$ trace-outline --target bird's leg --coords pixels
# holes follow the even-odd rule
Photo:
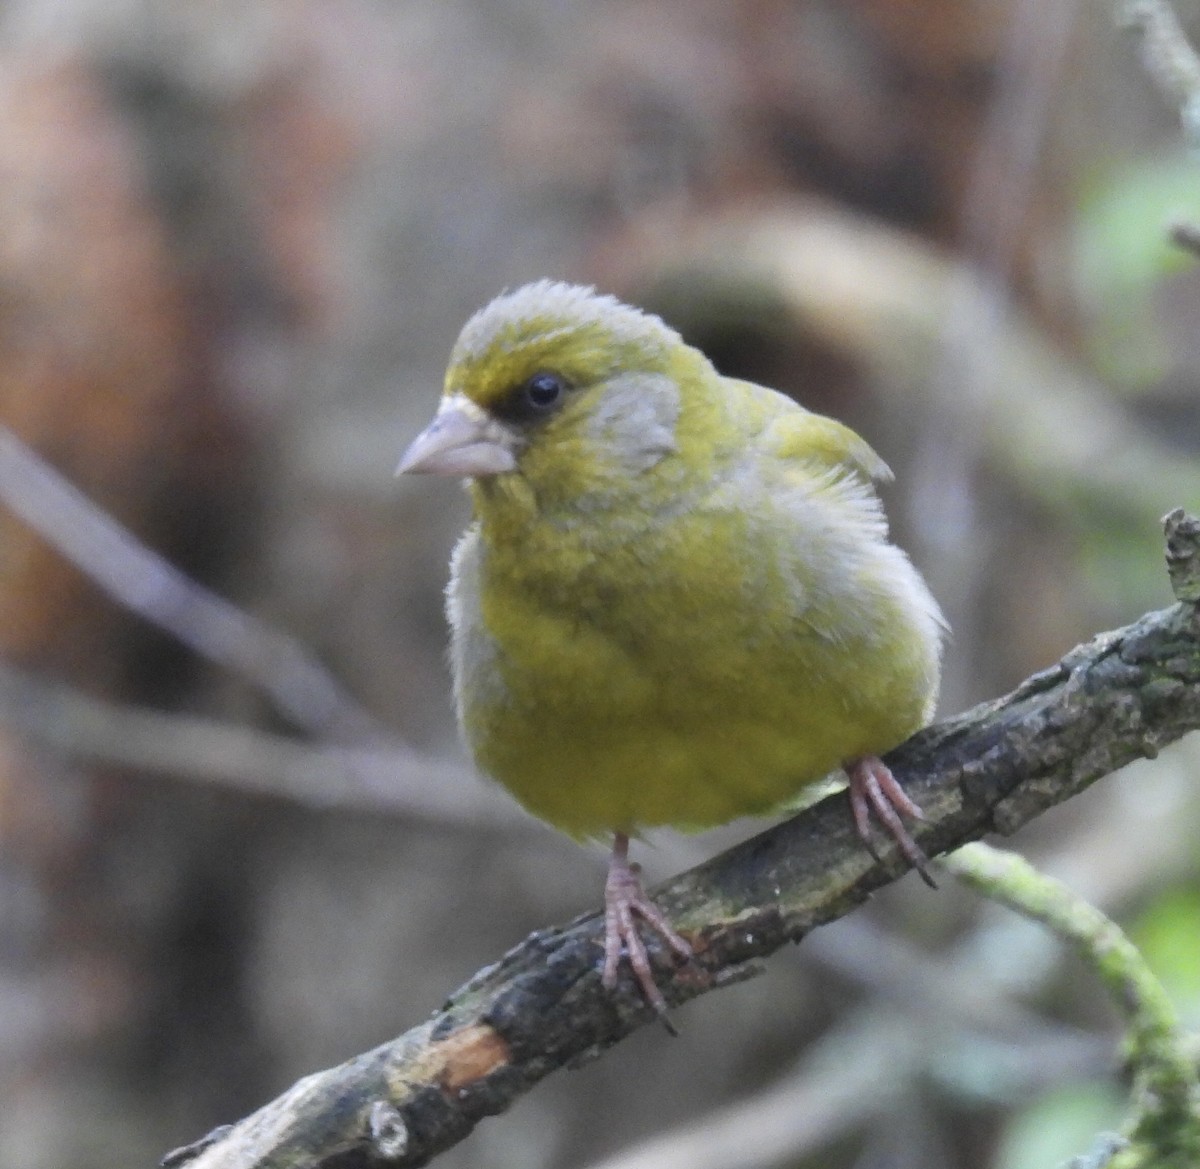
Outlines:
[[[647,950],[638,930],[636,918],[640,918],[656,932],[679,957],[686,960],[692,958],[692,949],[688,942],[673,930],[662,911],[647,896],[642,887],[639,867],[628,861],[629,840],[627,834],[618,832],[614,838],[605,890],[605,947],[602,982],[610,990],[616,986],[619,963],[623,950],[646,999],[659,1015],[663,1015],[668,1007],[655,982]]]
[[[923,811],[904,791],[889,768],[876,756],[864,756],[845,762],[844,768],[849,779],[849,796],[857,833],[871,854],[879,859],[872,840],[872,813],[878,818],[895,841],[904,856],[930,887],[937,888],[928,868],[928,858],[909,832],[901,817],[924,819]]]

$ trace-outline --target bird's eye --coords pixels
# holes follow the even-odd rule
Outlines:
[[[565,377],[554,372],[540,371],[518,383],[490,408],[500,420],[520,426],[533,426],[553,415],[563,403],[571,386]]]
[[[537,412],[543,412],[555,407],[565,392],[566,388],[564,380],[556,374],[548,373],[538,373],[529,378],[523,387],[523,395],[527,403]]]

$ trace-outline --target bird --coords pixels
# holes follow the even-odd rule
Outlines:
[[[453,551],[446,597],[454,701],[461,733],[479,769],[506,788],[529,812],[580,841],[612,840],[605,890],[603,986],[616,988],[624,957],[651,1008],[667,1010],[640,929],[649,928],[682,963],[694,949],[646,893],[629,842],[657,826],[697,830],[779,810],[815,782],[844,769],[855,828],[870,850],[875,815],[930,884],[926,859],[904,822],[923,815],[880,757],[929,721],[936,703],[946,621],[918,570],[890,537],[875,483],[892,477],[887,465],[855,431],[777,391],[722,374],[662,318],[588,286],[544,279],[501,293],[467,320],[452,349],[436,414],[406,449],[396,472],[465,478],[473,517]]]

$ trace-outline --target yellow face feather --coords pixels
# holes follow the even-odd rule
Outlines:
[[[943,622],[938,608],[906,556],[888,541],[886,522],[870,481],[889,474],[881,459],[851,430],[764,388],[724,377],[659,319],[585,288],[544,281],[501,296],[469,320],[452,352],[439,419],[412,445],[402,468],[468,474],[477,517],[456,551],[448,597],[456,697],[461,724],[478,763],[536,814],[577,837],[662,824],[702,827],[773,809],[850,758],[885,752],[929,719],[935,699]]]
[[[446,394],[460,392],[485,409],[501,407],[506,397],[530,376],[542,370],[556,370],[578,386],[592,385],[630,367],[648,372],[662,370],[672,351],[683,344],[680,336],[657,318],[583,287],[543,280],[498,297],[467,320],[453,349],[445,379]]]

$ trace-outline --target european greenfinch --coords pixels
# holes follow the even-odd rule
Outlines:
[[[725,376],[661,319],[585,287],[543,280],[501,295],[468,320],[453,349],[437,414],[404,454],[398,471],[466,477],[475,517],[453,553],[447,603],[455,700],[460,727],[477,764],[537,816],[578,839],[612,836],[602,981],[613,988],[624,953],[649,1003],[665,1009],[636,920],[642,919],[683,960],[692,950],[642,889],[638,869],[628,859],[629,836],[656,825],[701,829],[777,809],[808,785],[844,767],[857,831],[870,844],[870,814],[876,814],[924,876],[926,859],[900,818],[921,816],[879,757],[928,721],[936,700],[945,619],[910,559],[892,543],[872,481],[891,477],[881,458],[854,431],[767,388]]]

